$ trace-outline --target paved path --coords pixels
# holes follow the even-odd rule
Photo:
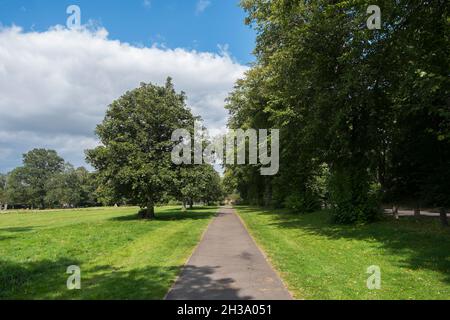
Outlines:
[[[217,217],[212,221],[198,246],[185,266],[176,282],[167,295],[166,300],[238,300],[255,299],[268,300],[293,299],[252,239],[233,209],[227,208],[220,208]]]

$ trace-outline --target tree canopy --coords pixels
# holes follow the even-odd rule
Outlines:
[[[70,207],[91,206],[96,204],[93,194],[94,185],[91,175],[86,169],[82,167],[75,169],[70,163],[66,163],[54,150],[40,149],[34,149],[23,155],[23,165],[16,168],[7,175],[3,175],[0,180],[4,181],[3,196],[0,202],[7,203],[13,206],[44,209],[58,207]]]
[[[23,166],[13,170],[8,179],[8,192],[10,200],[13,202],[19,203],[33,207],[43,209],[47,207],[46,202],[47,186],[49,181],[54,174],[61,173],[64,167],[64,160],[57,155],[56,151],[44,149],[34,149],[23,155]]]
[[[259,177],[252,166],[242,168],[230,166],[226,170],[238,177],[237,187],[244,199],[249,202],[279,206],[294,204],[306,211],[316,209],[318,203],[331,207],[336,221],[344,224],[376,219],[381,201],[409,203],[412,199],[420,205],[448,206],[449,193],[450,141],[448,136],[450,119],[449,92],[449,26],[448,22],[449,6],[448,1],[378,1],[382,11],[381,30],[369,30],[366,25],[368,2],[363,0],[343,1],[331,1],[245,0],[240,2],[247,13],[247,22],[257,30],[256,63],[238,83],[227,101],[231,117],[229,127],[281,128],[280,173],[275,177]]]
[[[96,132],[103,145],[87,152],[87,159],[98,171],[99,177],[103,184],[109,186],[117,193],[128,198],[146,210],[142,212],[144,217],[154,218],[154,205],[166,195],[174,190],[181,168],[171,161],[171,152],[175,142],[171,142],[172,131],[183,128],[189,129],[194,127],[194,117],[185,104],[185,93],[176,93],[170,78],[168,78],[164,87],[142,83],[140,87],[126,93],[110,105],[103,121],[97,128]]]

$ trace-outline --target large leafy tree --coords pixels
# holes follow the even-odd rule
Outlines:
[[[104,206],[111,206],[119,204],[135,204],[127,199],[121,195],[113,188],[109,182],[105,180],[103,176],[97,172],[93,172],[90,177],[90,184],[93,190],[93,194],[92,195],[96,202]]]
[[[205,203],[209,205],[220,201],[224,200],[226,194],[223,187],[222,180],[220,176],[216,170],[211,166],[207,166],[204,173],[204,180],[206,181],[204,189],[200,199]]]
[[[417,210],[422,206],[441,207],[441,212],[445,212],[450,205],[450,170],[450,141],[449,137],[450,117],[450,79],[447,74],[450,67],[450,58],[448,54],[450,34],[449,20],[450,6],[447,1],[436,1],[430,2],[418,1],[409,3],[405,2],[395,10],[401,13],[401,18],[392,36],[386,51],[389,60],[392,61],[390,78],[393,84],[389,93],[391,97],[394,123],[389,129],[389,141],[386,165],[386,198],[392,202],[412,204]],[[447,223],[443,213],[443,224]]]
[[[448,154],[449,102],[448,98],[449,36],[448,20],[449,6],[447,1],[377,1],[382,10],[382,26],[380,30],[369,30],[366,26],[368,2],[363,0],[338,1],[242,0],[242,5],[248,14],[247,20],[257,31],[256,64],[237,85],[229,100],[230,127],[275,127],[281,129],[280,172],[277,177],[265,179],[255,176],[255,168],[227,168],[239,177],[238,189],[243,197],[261,203],[267,203],[266,198],[271,198],[271,204],[286,203],[286,198],[300,204],[323,193],[333,209],[335,221],[346,223],[374,220],[378,210],[380,189],[394,201],[410,198],[446,206],[447,192]],[[325,178],[328,182],[327,192],[317,192],[314,183]],[[434,154],[432,159],[425,154]]]
[[[55,174],[48,180],[46,198],[47,206],[56,207],[85,207],[95,205],[94,192],[95,190],[92,181],[91,174],[83,167],[75,169],[71,164],[67,163],[63,172]]]
[[[45,199],[48,206],[53,207],[77,207],[81,201],[81,193],[80,195],[81,186],[80,182],[77,177],[74,169],[72,165],[66,164],[63,172],[53,175],[47,182],[47,191]]]
[[[25,169],[22,167],[18,167],[11,171],[8,176],[7,181],[7,185],[6,194],[9,201],[13,206],[21,205],[30,207],[34,207],[35,205],[34,199],[32,197],[31,187],[29,183],[27,183],[27,178]]]
[[[7,192],[8,196],[12,203],[26,205],[32,207],[43,209],[47,207],[46,198],[48,190],[48,183],[53,176],[62,172],[64,168],[64,160],[54,150],[40,149],[34,149],[23,155],[23,166],[14,169],[8,176]]]
[[[79,167],[74,170],[74,175],[78,181],[80,186],[80,201],[78,205],[84,207],[96,206],[98,202],[95,196],[96,184],[95,177],[94,173],[89,172],[85,167]]]
[[[169,77],[164,87],[142,83],[140,87],[126,93],[110,105],[103,121],[97,128],[96,132],[103,145],[87,152],[87,159],[98,171],[99,177],[103,183],[119,194],[129,199],[143,208],[142,217],[149,218],[154,218],[154,205],[163,198],[169,190],[173,190],[180,168],[171,161],[171,151],[175,143],[171,141],[171,136],[174,130],[193,127],[194,118],[185,103],[185,94],[176,92]]]
[[[177,187],[174,193],[177,199],[183,203],[183,208],[186,208],[186,204],[192,207],[194,202],[212,203],[223,199],[224,195],[219,174],[215,170],[211,164],[203,164],[201,165],[190,165],[181,167],[179,173]]]

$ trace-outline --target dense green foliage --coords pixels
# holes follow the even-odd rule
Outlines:
[[[91,207],[96,205],[97,201],[95,198],[95,183],[93,180],[93,175],[87,171],[84,167],[74,169],[72,165],[68,164],[62,173],[55,175],[48,180],[48,191],[46,197],[46,201],[50,207],[63,207],[67,206],[72,207]]]
[[[42,209],[46,207],[46,199],[48,181],[51,177],[63,171],[64,161],[55,151],[43,149],[35,149],[23,155],[23,166],[15,169],[9,177],[8,188],[12,201],[15,202],[24,203],[36,208],[38,207]]]
[[[389,219],[362,226],[352,226],[330,224],[330,214],[328,210],[301,215],[283,209],[273,210],[264,210],[252,207],[237,207],[238,211],[250,232],[261,246],[291,291],[296,299],[388,299],[426,299],[448,299],[450,295],[450,235],[447,229],[441,229],[438,220],[423,216],[419,224],[413,216],[398,220]],[[381,288],[377,290],[368,290],[366,283],[368,277],[367,268],[373,265],[379,266],[381,270]]]
[[[123,208],[103,208],[54,211],[40,211],[36,213],[13,212],[0,216],[0,239],[2,243],[0,247],[0,299],[162,299],[172,284],[177,275],[199,240],[201,235],[216,211],[213,207],[196,208],[182,213],[178,207],[160,207],[156,209],[157,220],[151,221],[138,219],[137,214],[138,208]],[[78,265],[81,270],[81,290],[67,290],[66,283],[68,276],[66,269],[72,265]]]
[[[182,203],[185,209],[188,203],[192,209],[193,202],[202,202],[208,204],[216,203],[224,198],[224,192],[222,189],[222,184],[219,175],[210,164],[204,164],[200,165],[186,165],[181,168],[177,187],[175,191],[176,197]]]
[[[335,221],[342,223],[372,221],[377,216],[381,202],[419,206],[448,207],[450,199],[450,122],[449,87],[449,3],[443,0],[429,1],[378,1],[382,14],[381,30],[369,30],[366,25],[368,1],[360,0],[333,1],[245,0],[241,2],[248,15],[247,22],[257,30],[256,63],[243,80],[238,82],[228,101],[231,128],[280,128],[280,173],[274,177],[260,177],[255,166],[239,167],[228,166],[227,171],[236,178],[235,184],[242,197],[249,203],[290,207],[302,211],[316,210],[318,203],[331,207]]]
[[[0,173],[0,210],[2,210],[4,205],[7,201],[7,188],[6,190],[7,184],[7,175],[3,174]]]
[[[177,142],[171,140],[173,131],[180,129],[193,130],[195,118],[185,104],[185,93],[176,93],[169,77],[164,87],[144,83],[138,88],[128,92],[110,105],[103,122],[98,126],[96,131],[103,145],[87,152],[87,160],[98,170],[98,178],[102,185],[112,190],[116,197],[125,197],[142,208],[142,217],[153,218],[154,214],[154,205],[171,195],[181,201],[191,203],[196,200],[215,200],[217,196],[205,195],[214,188],[208,189],[208,185],[218,184],[217,175],[210,166],[178,165],[172,162],[171,151]]]
[[[92,176],[86,169],[82,167],[74,169],[72,165],[65,162],[54,150],[40,149],[34,149],[23,155],[23,166],[17,168],[8,174],[0,176],[0,203],[8,204],[10,208],[38,208],[43,209],[48,208],[81,207],[92,206],[96,204],[94,196],[94,186]]]

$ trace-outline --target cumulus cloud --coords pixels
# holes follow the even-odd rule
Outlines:
[[[106,29],[73,31],[60,27],[56,27],[44,32],[24,32],[18,27],[0,29],[0,171],[7,171],[20,164],[21,154],[34,147],[44,147],[56,149],[65,159],[77,165],[84,165],[84,149],[94,147],[97,142],[94,135],[95,126],[102,121],[107,106],[126,91],[138,87],[140,82],[164,83],[167,75],[173,78],[176,89],[185,91],[188,96],[188,104],[196,115],[202,116],[207,126],[216,130],[225,127],[227,115],[224,105],[224,100],[238,78],[242,77],[247,67],[238,64],[227,54],[217,54],[176,49],[152,47],[136,47],[126,43],[109,39]]]

